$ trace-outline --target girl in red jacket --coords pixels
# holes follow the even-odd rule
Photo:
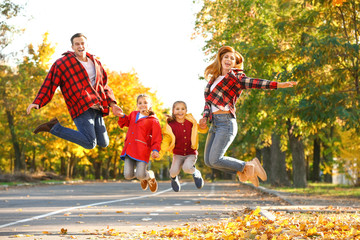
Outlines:
[[[158,188],[154,173],[152,170],[146,171],[149,162],[150,156],[155,159],[159,157],[160,146],[162,141],[161,128],[158,120],[151,110],[151,101],[150,97],[144,94],[140,94],[137,98],[137,107],[138,111],[133,111],[128,116],[122,113],[119,118],[118,123],[121,128],[128,127],[128,129],[124,145],[121,155],[121,159],[125,160],[124,169],[124,175],[125,179],[131,179],[136,178],[140,180],[142,189],[146,190],[148,186],[152,192],[156,192]]]

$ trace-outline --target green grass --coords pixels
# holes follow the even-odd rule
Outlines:
[[[349,186],[345,185],[337,185],[329,183],[308,183],[308,187],[306,188],[279,187],[275,188],[270,186],[265,186],[268,188],[290,193],[300,194],[317,195],[327,196],[338,197],[356,197],[360,198],[360,187]]]

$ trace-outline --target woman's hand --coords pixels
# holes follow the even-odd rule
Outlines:
[[[207,117],[205,117],[199,120],[199,124],[200,128],[202,128],[203,129],[207,127],[206,122],[207,124]]]
[[[293,87],[297,85],[297,82],[291,81],[287,82],[278,82],[277,87],[278,88],[286,88]]]

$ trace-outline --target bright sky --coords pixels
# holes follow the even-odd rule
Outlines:
[[[25,34],[16,39],[12,47],[21,49],[30,43],[37,45],[42,42],[42,36],[47,30],[51,42],[57,44],[56,50],[53,61],[60,57],[62,53],[71,50],[70,36],[78,32],[82,32],[87,36],[89,48],[88,52],[98,56],[105,67],[115,71],[127,72],[133,70],[138,73],[139,78],[144,85],[151,88],[163,102],[165,107],[171,108],[173,101],[182,100],[188,104],[188,112],[192,113],[196,119],[200,119],[204,104],[203,93],[206,83],[198,78],[202,75],[207,64],[202,49],[204,43],[202,39],[190,40],[193,32],[196,12],[200,10],[200,6],[194,4],[192,0],[78,0],[63,0],[59,1],[39,0],[17,0],[13,2],[21,3],[28,2],[25,8],[27,16],[32,16],[33,20],[21,22],[26,30]]]

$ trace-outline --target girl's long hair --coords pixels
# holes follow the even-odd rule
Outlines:
[[[152,100],[151,99],[148,95],[144,94],[139,94],[137,97],[136,103],[138,103],[138,102],[140,98],[144,98],[148,99],[148,100],[150,103],[152,107]],[[149,116],[154,115],[156,114],[152,111],[152,108],[151,106],[148,111],[149,112]]]
[[[228,46],[222,46],[218,51],[216,55],[216,57],[213,63],[208,66],[205,70],[205,79],[210,80],[215,79],[220,75],[222,74],[222,68],[221,61],[223,57],[226,53],[231,52],[235,54],[236,63],[235,64],[235,68],[243,69],[243,64],[244,60],[243,56],[232,47]]]

